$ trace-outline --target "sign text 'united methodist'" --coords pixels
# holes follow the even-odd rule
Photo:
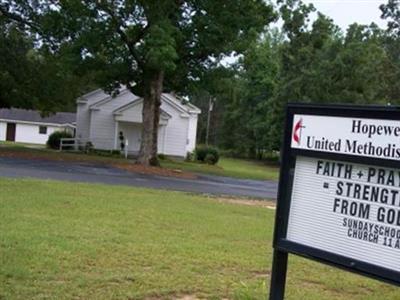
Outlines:
[[[293,137],[291,145],[294,148],[337,153],[370,157],[376,157],[385,159],[400,160],[400,120],[380,120],[365,118],[367,119],[341,117],[306,115],[295,115],[293,125]]]

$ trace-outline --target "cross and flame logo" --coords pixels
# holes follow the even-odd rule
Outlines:
[[[301,117],[300,120],[295,124],[293,132],[293,140],[299,145],[300,145],[301,139],[302,128],[305,128],[305,126],[303,126],[303,120]]]

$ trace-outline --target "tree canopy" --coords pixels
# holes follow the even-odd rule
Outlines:
[[[315,11],[314,7],[297,0],[289,1],[279,1],[279,14],[283,21],[282,29],[277,32],[269,28],[260,39],[250,45],[235,67],[237,71],[230,87],[226,88],[224,95],[217,94],[217,101],[223,108],[224,114],[213,117],[222,119],[222,129],[215,130],[217,144],[223,148],[230,149],[233,154],[248,157],[260,157],[273,150],[279,151],[281,143],[285,107],[288,102],[366,104],[400,104],[399,78],[400,39],[398,35],[399,9],[399,1],[389,1],[388,6],[382,6],[383,16],[392,22],[387,31],[374,24],[367,25],[351,24],[344,33],[329,17]],[[312,21],[311,14],[317,13],[317,17]]]
[[[289,102],[324,103],[399,104],[400,98],[400,0],[388,0],[380,6],[383,18],[389,22],[386,31],[373,24],[352,24],[344,31],[337,26],[332,19],[316,11],[314,7],[299,0],[278,0],[275,9],[264,1],[239,0],[219,1],[206,0],[176,1],[101,0],[86,1],[68,0],[64,1],[0,0],[0,25],[3,29],[0,44],[0,105],[33,106],[43,110],[47,107],[60,107],[64,99],[70,99],[79,92],[95,84],[117,94],[119,85],[124,84],[134,93],[144,97],[142,142],[139,162],[157,164],[157,135],[161,91],[174,91],[187,96],[203,110],[199,124],[198,142],[205,142],[208,107],[211,98],[215,102],[211,117],[210,142],[236,155],[261,158],[270,151],[279,151],[285,106]],[[268,26],[278,15],[282,21],[281,29]]]
[[[157,134],[160,110],[160,98],[163,90],[181,88],[189,81],[200,80],[205,72],[220,58],[233,52],[242,52],[250,41],[254,40],[274,16],[271,6],[260,0],[252,0],[240,1],[236,0],[222,1],[203,0],[181,1],[172,0],[162,1],[151,0],[121,1],[98,0],[94,1],[44,1],[15,0],[0,2],[0,12],[23,27],[39,40],[50,52],[61,53],[70,59],[77,69],[94,70],[101,85],[113,92],[122,84],[126,85],[130,90],[144,98],[142,139],[139,162],[146,164],[157,164]]]

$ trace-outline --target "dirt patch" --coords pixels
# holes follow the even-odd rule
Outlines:
[[[167,169],[159,167],[146,166],[135,164],[112,164],[112,166],[121,169],[136,173],[154,175],[170,177],[174,177],[186,179],[196,179],[197,177],[195,174],[181,171],[182,170]]]
[[[251,206],[261,207],[274,210],[276,209],[276,202],[269,200],[255,200],[249,199],[231,198],[227,198],[217,197],[219,198],[215,198],[218,202],[223,203]]]
[[[193,300],[200,299],[193,295],[185,295],[177,298],[175,299],[184,300]]]
[[[203,299],[205,298],[200,298],[194,295],[188,294],[184,295],[168,294],[170,295],[158,296],[153,296],[145,298],[147,300],[161,300],[168,299],[185,300],[198,300]]]
[[[271,273],[270,271],[264,272],[266,271],[254,271],[253,273],[252,271],[253,277],[254,278],[258,279],[262,278],[264,279],[270,277]]]

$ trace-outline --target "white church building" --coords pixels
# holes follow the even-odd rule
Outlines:
[[[131,93],[127,88],[123,87],[117,96],[113,97],[99,89],[79,97],[77,101],[76,134],[76,138],[81,141],[90,141],[96,149],[113,150],[120,150],[120,136],[121,134],[130,154],[137,154],[140,148],[141,139],[143,99]],[[158,153],[170,156],[185,157],[188,152],[192,152],[196,145],[196,138],[198,115],[201,111],[195,105],[183,101],[172,94],[166,93],[162,93],[161,101],[162,99],[160,120],[158,132]]]

